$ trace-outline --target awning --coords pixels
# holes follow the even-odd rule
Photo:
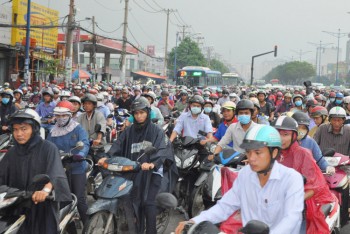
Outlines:
[[[147,78],[160,79],[165,80],[168,78],[165,76],[160,76],[156,74],[148,72],[143,71],[139,71],[137,72],[132,72],[132,76],[139,76]]]

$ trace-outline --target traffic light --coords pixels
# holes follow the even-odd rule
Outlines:
[[[274,57],[277,57],[277,45],[275,45],[274,50]]]

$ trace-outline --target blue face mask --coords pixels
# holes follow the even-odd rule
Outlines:
[[[299,100],[295,102],[295,105],[299,107],[300,106],[302,105],[302,101],[300,100]]]
[[[205,113],[209,113],[212,112],[212,107],[204,107],[204,111]]]
[[[35,95],[37,95],[39,93],[36,91],[32,93]]]
[[[9,103],[10,99],[8,98],[2,98],[2,103],[6,105],[7,104]]]
[[[251,120],[251,116],[249,115],[238,115],[238,120],[241,124],[245,124],[244,125],[249,123]]]
[[[151,110],[151,114],[150,115],[151,119],[155,119],[157,117],[155,112]],[[129,116],[128,120],[130,123],[134,123],[134,116],[132,115],[130,115],[130,118]]]
[[[335,100],[335,102],[338,106],[339,105],[344,101],[340,100]]]
[[[201,113],[202,109],[199,107],[191,107],[191,113],[196,115],[200,113]]]

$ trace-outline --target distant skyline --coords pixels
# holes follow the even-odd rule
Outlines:
[[[164,51],[165,44],[166,12],[158,12],[162,9],[170,9],[175,10],[179,12],[170,14],[168,51],[175,46],[176,32],[182,30],[177,25],[191,26],[185,30],[204,38],[204,46],[212,46],[215,52],[227,61],[233,64],[249,64],[253,55],[273,50],[274,45],[278,45],[278,59],[285,59],[300,56],[295,51],[312,51],[301,56],[303,60],[314,61],[316,56],[316,48],[307,42],[319,43],[321,39],[323,43],[333,43],[333,47],[337,47],[337,39],[321,31],[337,32],[340,27],[341,32],[350,32],[350,0],[289,0],[216,0],[129,0],[129,23],[128,40],[143,47],[154,44],[158,53]],[[80,20],[94,15],[98,26],[95,31],[99,34],[116,38],[122,38],[122,27],[124,12],[124,0],[76,0],[76,6],[79,10],[75,20]],[[31,0],[35,2],[59,10],[61,18],[68,13],[69,0]],[[346,41],[350,39],[344,36],[340,41],[340,47],[343,51],[341,60],[345,60]],[[273,54],[256,59],[257,63],[274,60]],[[91,21],[81,21],[81,26],[92,29]],[[0,0],[1,4],[9,0]],[[118,29],[112,33],[106,33]]]

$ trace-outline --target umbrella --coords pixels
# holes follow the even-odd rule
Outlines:
[[[78,69],[74,71],[72,75],[72,77],[73,79],[82,78],[86,79],[91,78],[91,74],[88,71],[80,69]]]

